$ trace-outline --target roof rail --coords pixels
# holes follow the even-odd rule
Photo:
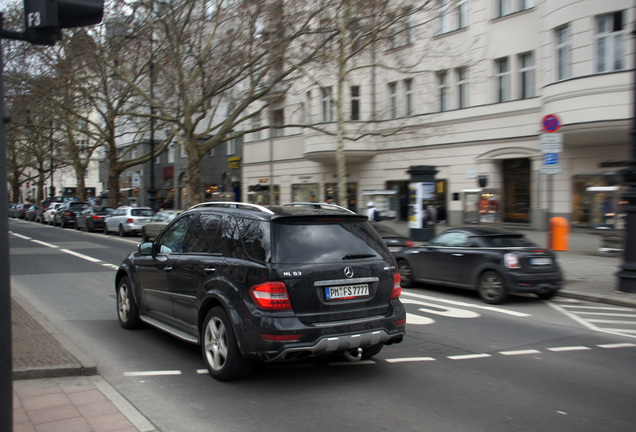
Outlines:
[[[257,210],[270,214],[274,214],[274,212],[267,208],[263,206],[255,204],[239,202],[204,202],[195,205],[189,208],[188,210],[196,208],[205,207],[216,207],[239,208]]]
[[[352,210],[335,204],[324,203],[308,202],[294,202],[290,203],[282,204],[282,206],[291,206],[306,207],[310,207],[318,209],[336,209],[345,211],[349,213],[356,214]]]

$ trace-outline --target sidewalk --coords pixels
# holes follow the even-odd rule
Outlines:
[[[98,375],[96,365],[62,335],[34,308],[18,296],[13,296],[12,309],[14,420],[14,432],[30,431],[65,432],[123,432],[134,431],[147,432],[156,431],[155,427],[110,385]],[[616,273],[623,262],[622,254],[608,255],[599,254],[600,236],[587,232],[574,232],[570,234],[568,252],[556,252],[565,276],[565,286],[561,292],[561,296],[636,308],[636,293],[624,293],[616,291],[618,280]],[[546,244],[546,232],[522,231],[527,237],[543,248]],[[408,235],[406,224],[393,224],[396,231]],[[438,232],[446,229],[440,226]]]
[[[13,398],[13,432],[146,432],[157,431],[154,426],[97,373],[96,365],[62,335],[34,308],[17,296],[13,296],[12,303]]]

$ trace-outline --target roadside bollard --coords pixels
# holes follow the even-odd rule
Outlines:
[[[551,240],[550,245],[550,249],[557,251],[565,251],[569,250],[569,235],[570,227],[569,223],[567,219],[562,217],[554,217],[550,219]]]

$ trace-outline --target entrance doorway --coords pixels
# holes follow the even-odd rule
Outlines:
[[[525,158],[521,159],[508,159],[503,161],[503,187],[504,191],[503,222],[524,223],[530,223],[531,207],[531,163],[530,159]]]

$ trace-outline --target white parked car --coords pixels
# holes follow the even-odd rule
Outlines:
[[[120,236],[135,235],[141,232],[144,224],[150,221],[155,212],[150,207],[141,207],[123,206],[118,208],[108,217],[104,220],[104,233],[108,234],[111,232],[118,232]]]
[[[56,212],[64,203],[60,202],[54,202],[49,205],[45,212],[43,212],[42,222],[48,224],[53,225],[54,221],[54,217]]]

